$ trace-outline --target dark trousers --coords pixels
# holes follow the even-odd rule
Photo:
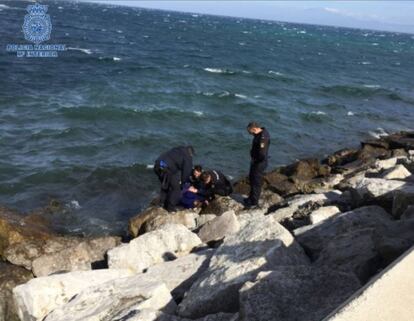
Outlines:
[[[226,179],[225,183],[219,186],[216,186],[215,190],[214,188],[214,193],[221,196],[226,196],[230,195],[233,191],[233,189],[231,183],[227,180]]]
[[[267,166],[267,161],[264,161],[260,162],[252,163],[250,167],[249,177],[250,185],[250,190],[249,199],[252,205],[257,205],[260,197],[263,178],[264,172]]]
[[[171,173],[169,170],[161,169],[156,162],[154,167],[154,171],[158,177],[160,181],[161,185],[160,194],[160,206],[164,207],[168,211],[174,211],[179,203],[181,198],[181,185],[180,187],[181,173],[179,172],[175,173]]]

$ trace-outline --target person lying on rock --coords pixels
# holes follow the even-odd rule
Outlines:
[[[208,201],[206,200],[205,196],[198,192],[202,188],[198,189],[195,186],[188,182],[184,184],[181,196],[180,204],[185,208],[189,209],[203,207],[203,206],[208,205]]]
[[[184,183],[189,181],[193,166],[193,160],[194,150],[192,146],[178,146],[180,147],[175,147],[160,155],[155,162],[154,167],[154,171],[161,183],[160,198],[160,205],[170,212],[175,211],[177,206],[180,202],[181,196],[181,188]]]
[[[204,196],[207,202],[213,200],[215,197],[215,195],[226,196],[230,195],[233,191],[231,182],[227,179],[225,175],[219,171],[215,170],[208,170],[203,172],[201,175],[201,180],[203,184],[201,190],[193,189],[193,191],[200,194]]]

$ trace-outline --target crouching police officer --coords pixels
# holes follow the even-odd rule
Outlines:
[[[270,136],[268,132],[265,128],[260,126],[257,122],[252,122],[247,125],[247,130],[250,134],[254,136],[252,142],[252,146],[250,151],[251,159],[250,171],[249,172],[250,190],[249,197],[243,201],[246,208],[251,208],[257,206],[260,196],[262,183],[264,172],[268,164],[268,153],[270,142]]]
[[[176,206],[179,204],[181,196],[181,185],[188,181],[192,172],[194,150],[192,146],[178,146],[160,155],[155,162],[154,167],[154,171],[161,183],[160,200],[160,205],[170,212],[176,210]]]
[[[208,202],[214,199],[215,195],[228,196],[233,192],[232,186],[230,182],[222,172],[215,170],[206,170],[201,175],[201,180],[203,184],[203,189],[202,187],[201,192],[205,197]]]

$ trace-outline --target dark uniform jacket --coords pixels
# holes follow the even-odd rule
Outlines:
[[[219,171],[213,170],[206,171],[210,174],[211,180],[209,184],[203,186],[202,191],[207,200],[211,200],[214,198],[215,194],[223,196],[227,196],[231,194],[232,192],[232,186],[230,182],[225,176],[224,174]]]
[[[160,155],[160,157],[156,160],[156,164],[160,164],[161,160],[165,164],[170,175],[173,175],[181,171],[181,182],[182,184],[188,181],[192,172],[193,165],[193,161],[192,156],[189,150],[189,146],[179,146],[172,149]]]
[[[255,135],[254,136],[250,153],[251,157],[253,163],[257,163],[265,161],[267,161],[268,157],[268,151],[270,143],[270,136],[267,130],[263,127],[261,132]]]

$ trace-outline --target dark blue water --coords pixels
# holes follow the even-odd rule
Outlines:
[[[173,146],[192,143],[197,150],[196,163],[220,169],[232,177],[243,175],[248,171],[250,138],[244,130],[250,120],[262,122],[272,134],[271,167],[287,163],[301,157],[322,156],[337,149],[357,144],[360,139],[386,132],[413,128],[414,112],[414,39],[413,35],[179,13],[95,4],[63,2],[41,2],[48,4],[53,27],[50,43],[62,43],[71,49],[59,54],[58,58],[18,58],[4,49],[8,43],[27,43],[21,31],[27,2],[1,1],[0,10],[0,203],[25,211],[45,205],[53,198],[61,200],[67,209],[57,220],[68,232],[99,233],[124,230],[128,218],[147,204],[156,193],[158,186],[156,178],[148,166],[163,151]]]

